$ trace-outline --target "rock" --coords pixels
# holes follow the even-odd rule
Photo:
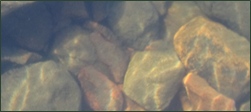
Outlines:
[[[250,1],[238,1],[234,2],[228,1],[196,1],[197,4],[204,13],[218,22],[222,23],[223,24],[227,27],[231,29],[241,35],[245,37],[250,41]]]
[[[250,43],[243,37],[242,37],[221,25],[212,21],[200,16],[195,18],[180,28],[175,35],[174,40],[174,45],[177,53],[182,63],[183,63],[187,70],[193,70],[197,71],[199,75],[203,77],[209,84],[211,86],[219,92],[226,96],[235,100],[239,100],[241,96],[245,95],[246,93],[250,91]]]
[[[126,71],[129,59],[129,56],[124,53],[120,47],[121,46],[119,46],[108,41],[103,37],[102,37],[100,33],[96,32],[95,32],[90,35],[91,40],[96,48],[97,53],[99,60],[107,65],[110,69],[112,73],[116,83],[123,83],[124,76]]]
[[[136,1],[124,1],[122,2],[114,2],[110,9],[109,8],[108,22],[111,27],[112,30],[125,44],[138,50],[143,50],[147,44],[152,38],[156,38],[158,33],[159,27],[159,19],[157,10],[155,9],[149,1],[142,2]]]
[[[147,110],[162,110],[167,107],[174,96],[178,90],[181,84],[181,81],[185,73],[185,69],[183,67],[176,54],[172,49],[168,51],[152,51],[136,52],[130,62],[125,76],[123,88],[124,91],[127,96],[136,102]]]
[[[167,10],[167,14],[164,19],[165,31],[165,37],[163,38],[169,42],[170,46],[173,46],[173,39],[175,34],[181,26],[188,22],[194,18],[200,15],[203,15],[200,10],[199,8],[194,2],[190,1],[173,1],[169,8]]]
[[[250,111],[250,100],[246,102],[241,105],[240,110],[241,111]]]
[[[47,49],[49,39],[50,40],[52,32],[52,27],[53,29],[52,23],[51,16],[43,2],[33,2],[35,3],[30,3],[21,7],[17,8],[9,13],[2,17],[1,16],[2,25],[2,29],[6,36],[5,38],[6,38],[12,42],[12,44],[17,44],[20,46],[33,51],[46,51]],[[12,6],[11,4],[10,7]]]
[[[76,111],[80,109],[81,97],[80,90],[77,84],[69,73],[61,66],[52,61],[45,61],[47,62],[42,62],[34,64],[17,69],[9,71],[1,75],[1,111],[18,111],[16,110],[23,111],[37,111],[41,110],[46,111],[44,110],[53,111]]]
[[[219,93],[211,87],[209,85],[206,81],[206,80],[197,75],[197,73],[195,72],[189,72],[183,80],[183,82],[187,96],[182,96],[183,109],[186,111],[232,111],[236,110],[234,100],[231,99]]]
[[[97,57],[96,56],[95,45],[94,47],[89,38],[89,36],[90,32],[83,30],[81,27],[77,26],[72,26],[63,30],[57,34],[57,37],[55,41],[52,54],[56,56],[60,61],[62,64],[66,65],[68,69],[76,75],[77,75],[82,67],[87,65],[90,64],[94,63]]]
[[[92,66],[91,65],[83,68],[78,76],[82,89],[83,87],[84,94],[91,108],[96,111],[120,111],[122,110],[123,102],[123,97],[119,88],[102,73],[98,71]]]

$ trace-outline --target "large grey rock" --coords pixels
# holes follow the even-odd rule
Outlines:
[[[80,89],[75,81],[66,69],[52,61],[45,61],[47,62],[42,62],[23,67],[18,69],[12,70],[7,72],[1,76],[1,110],[4,111],[8,110],[11,111],[18,111],[16,110],[25,111],[39,111],[46,110],[51,111],[55,110],[62,111],[66,111],[68,110],[75,111],[80,109],[81,97]]]
[[[250,41],[250,1],[198,1],[196,2],[202,11],[210,17],[222,23],[229,28],[241,35],[245,37]]]
[[[247,94],[250,90],[250,43],[243,37],[228,29],[222,25],[200,16],[193,19],[189,22],[180,28],[175,35],[174,40],[174,45],[177,53],[181,61],[188,70],[192,70],[197,71],[199,75],[206,79],[210,86],[211,86],[219,92],[226,96],[235,100],[239,100],[243,95]]]
[[[182,64],[179,60],[176,54],[173,50],[168,51],[150,51],[136,52],[132,58],[129,64],[128,69],[125,76],[123,88],[124,91],[127,96],[136,102],[147,110],[162,110],[168,106],[181,85],[181,80],[185,74],[185,70]]]
[[[62,64],[67,66],[68,69],[76,75],[77,75],[79,71],[82,67],[93,63],[96,59],[97,58],[95,48],[91,42],[89,38],[89,34],[91,33],[83,29],[79,26],[70,26],[61,31],[57,34],[52,52],[53,55],[57,57]]]
[[[139,50],[142,50],[151,39],[157,37],[157,32],[159,29],[159,19],[157,10],[155,9],[149,1],[139,2],[141,1],[125,1],[121,2],[114,2],[114,5],[111,6],[110,12],[108,16],[108,22],[111,27],[111,28],[116,35],[121,39],[129,46]]]
[[[14,9],[9,13],[3,14],[5,15],[1,17],[1,23],[2,31],[6,36],[3,37],[11,40],[13,45],[16,43],[21,46],[28,49],[35,51],[42,51],[46,50],[49,41],[52,33],[52,23],[51,16],[43,2],[33,2],[35,3],[30,3],[19,7]],[[14,5],[17,2],[13,2]]]

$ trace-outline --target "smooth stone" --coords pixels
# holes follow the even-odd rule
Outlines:
[[[197,73],[198,72],[191,71],[193,72],[189,72],[183,80],[184,87],[186,92],[186,95],[181,96],[182,104],[183,102],[183,107],[184,111],[235,111],[236,109],[234,100],[227,97],[219,93],[211,87],[210,86],[205,79],[201,78]]]
[[[227,27],[231,29],[241,35],[247,38],[248,41],[250,41],[250,1],[237,1],[233,2],[231,1],[196,1],[197,4],[204,13],[218,22],[222,23],[223,24]]]
[[[1,17],[2,28],[2,32],[7,36],[4,36],[5,39],[11,41],[12,44],[16,45],[16,44],[26,49],[33,51],[42,52],[46,52],[48,49],[48,45],[51,38],[53,26],[52,20],[52,16],[47,9],[47,7],[42,3],[44,2],[35,2],[33,3],[29,3],[20,7]]]
[[[121,1],[119,2],[114,2],[111,6],[109,10],[110,11],[108,15],[108,23],[112,30],[125,44],[126,45],[138,50],[143,50],[144,48],[151,39],[158,37],[159,25],[159,19],[157,10],[154,8],[150,1],[146,1],[142,2],[138,1]]]
[[[70,26],[58,33],[56,36],[55,42],[53,47],[52,54],[59,59],[59,60],[63,65],[67,66],[68,70],[72,72],[76,75],[77,75],[82,67],[94,63],[97,57],[96,54],[95,46],[94,46],[89,38],[90,32],[87,31],[83,29],[79,26]]]
[[[243,37],[233,32],[220,24],[211,21],[201,16],[195,18],[180,28],[175,35],[174,40],[174,45],[179,58],[186,68],[188,70],[193,70],[197,71],[199,75],[206,79],[210,86],[211,86],[219,92],[226,96],[235,100],[239,100],[243,95],[247,94],[250,90],[250,43]]]
[[[102,73],[96,69],[91,65],[90,66],[84,67],[78,75],[78,79],[80,82],[82,88],[86,99],[90,106],[94,111],[120,111],[122,110],[123,102],[123,97],[121,92],[118,86],[111,81]]]
[[[52,61],[47,61],[45,62],[41,62],[33,64],[9,71],[1,75],[1,111],[47,111],[76,111],[80,109],[81,97],[80,89],[76,82],[66,69],[63,68],[63,66],[59,65]]]
[[[125,76],[123,87],[124,93],[130,98],[136,102],[147,110],[162,110],[166,108],[169,104],[181,85],[182,78],[185,74],[185,70],[183,67],[176,54],[172,49],[168,51],[150,51],[136,52],[132,58],[129,64],[128,69]]]

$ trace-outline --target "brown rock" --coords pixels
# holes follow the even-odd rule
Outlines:
[[[83,68],[78,76],[81,86],[82,87],[86,98],[90,106],[93,110],[100,111],[118,111],[122,110],[123,101],[123,97],[119,88],[102,73],[98,71],[92,66],[88,66]]]
[[[211,86],[219,92],[237,101],[241,96],[246,94],[250,89],[250,43],[243,37],[242,37],[221,25],[213,22],[203,17],[200,16],[195,18],[180,28],[175,35],[174,39],[174,43],[176,51],[181,60],[185,67],[189,70],[193,70],[197,71],[199,75],[206,79],[210,86]]]
[[[236,110],[235,107],[235,101],[221,94],[216,91],[211,87],[209,85],[204,79],[199,76],[198,76],[196,72],[191,72],[187,74],[187,75],[183,80],[183,84],[184,84],[187,96],[182,96],[183,109],[186,111],[190,110],[191,111],[232,111]]]

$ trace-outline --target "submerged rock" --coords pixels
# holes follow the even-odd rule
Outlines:
[[[211,86],[219,92],[223,94],[232,99],[237,100],[248,92],[250,91],[250,43],[243,37],[242,37],[221,25],[212,21],[200,16],[195,18],[180,28],[175,35],[174,40],[174,44],[176,51],[178,55],[185,67],[189,70],[193,70],[197,71],[199,75],[206,79],[210,86]]]
[[[184,88],[185,86],[186,95],[182,94],[181,98],[183,105],[183,109],[186,111],[232,111],[236,110],[234,100],[231,99],[219,93],[210,86],[209,85],[206,81],[206,80],[202,78],[195,72],[189,72],[183,80]]]
[[[144,51],[142,52],[136,52],[130,62],[125,76],[123,88],[124,91],[127,96],[148,110],[162,110],[167,107],[174,96],[178,90],[182,79],[185,74],[185,70],[182,65],[174,51]]]
[[[17,69],[9,71],[5,73],[1,76],[1,110],[4,111],[10,110],[9,111],[40,111],[44,110],[53,111],[76,111],[80,109],[81,97],[80,89],[75,81],[66,69],[52,61],[45,61],[47,62],[42,62],[30,65]]]
[[[121,111],[122,109],[123,101],[123,97],[121,92],[119,88],[102,73],[97,70],[91,65],[90,66],[84,67],[79,74],[78,77],[79,80],[85,96],[91,108],[96,111]]]

